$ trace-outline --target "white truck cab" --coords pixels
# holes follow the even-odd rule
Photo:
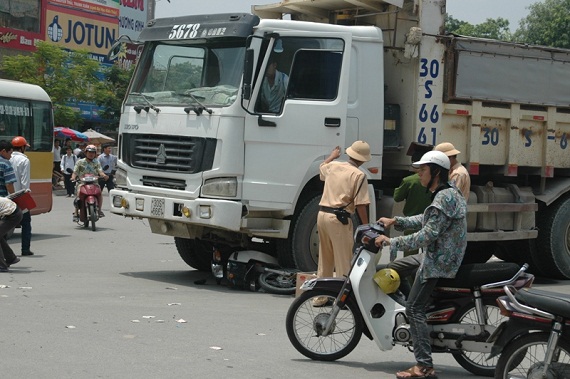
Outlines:
[[[348,147],[356,140],[364,140],[371,145],[372,160],[361,167],[368,179],[370,199],[369,220],[392,213],[390,194],[409,173],[410,157],[405,154],[411,142],[432,145],[449,141],[463,153],[458,157],[471,174],[472,187],[469,203],[468,257],[475,253],[483,261],[493,254],[515,262],[531,262],[532,267],[551,276],[570,277],[570,157],[568,145],[570,134],[570,75],[565,68],[570,62],[570,51],[449,35],[444,32],[445,1],[417,0],[373,0],[362,2],[339,0],[290,0],[252,8],[256,14],[183,16],[150,21],[139,36],[144,46],[125,100],[119,130],[119,158],[116,189],[111,191],[111,212],[128,217],[148,219],[152,232],[173,236],[182,259],[192,267],[208,271],[213,249],[227,257],[233,250],[252,249],[276,255],[282,265],[308,271],[316,270],[318,249],[316,218],[322,187],[317,168],[335,146]]]

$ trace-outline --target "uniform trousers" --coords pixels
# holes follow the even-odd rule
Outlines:
[[[319,237],[319,252],[317,277],[332,277],[335,270],[338,278],[348,274],[353,253],[353,241],[352,237],[353,231],[352,221],[349,217],[349,224],[343,225],[334,214],[319,211],[317,218],[317,225]]]

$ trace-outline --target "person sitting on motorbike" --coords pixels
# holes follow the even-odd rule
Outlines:
[[[91,174],[107,180],[108,177],[103,170],[99,162],[95,159],[96,155],[96,147],[93,145],[88,145],[85,149],[85,158],[79,159],[75,165],[71,180],[74,181],[82,177],[87,174]],[[74,217],[79,217],[79,204],[77,196],[74,202],[75,208]],[[105,217],[101,209],[102,205],[102,195],[99,193],[98,200],[100,205],[99,212],[99,217]],[[79,184],[76,190],[76,194],[79,195]]]
[[[435,378],[429,334],[427,324],[426,307],[439,278],[454,278],[463,260],[467,243],[467,223],[466,218],[467,206],[464,198],[453,182],[449,182],[450,161],[444,153],[437,151],[430,151],[422,156],[421,160],[412,164],[419,169],[420,182],[432,195],[432,201],[423,214],[407,217],[383,218],[378,219],[387,228],[393,225],[398,229],[420,229],[413,234],[391,238],[381,235],[375,239],[376,246],[389,245],[392,258],[398,250],[403,251],[424,248],[424,252],[392,261],[388,266],[398,272],[401,277],[405,277],[417,269],[415,279],[406,302],[406,313],[408,317],[413,343],[413,351],[417,364],[409,369],[396,374],[396,378]]]

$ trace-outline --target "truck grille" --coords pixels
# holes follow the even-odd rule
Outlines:
[[[212,168],[216,145],[216,139],[192,137],[145,134],[131,134],[127,133],[122,136],[123,145],[122,156],[122,160],[130,166],[137,168],[165,172],[187,173],[191,174],[209,170]]]

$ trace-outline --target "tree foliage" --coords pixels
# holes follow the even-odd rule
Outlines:
[[[110,69],[102,69],[98,61],[92,59],[89,52],[85,50],[68,51],[60,47],[44,42],[38,42],[36,51],[30,55],[7,56],[3,59],[2,68],[7,77],[11,79],[38,85],[44,89],[50,96],[54,105],[54,112],[55,124],[76,127],[83,123],[80,112],[69,105],[79,102],[90,102],[98,104],[104,108],[103,118],[118,119],[122,99],[125,93],[132,70],[125,70],[115,64]]]
[[[134,70],[134,65],[132,65],[127,69],[123,68],[118,62],[104,71],[105,80],[99,82],[96,88],[95,95],[95,100],[98,106],[103,107],[103,112],[100,116],[108,120],[118,121],[120,116],[121,105],[127,90],[128,85]]]
[[[543,0],[545,1],[534,3],[529,6],[530,11],[528,16],[521,20],[519,29],[515,32],[514,39],[517,42],[561,48],[570,48],[570,0]]]
[[[467,22],[455,19],[451,15],[446,15],[446,20],[445,24],[446,32],[449,33],[467,36],[507,41],[511,40],[512,36],[509,27],[509,20],[502,18],[493,19],[489,18],[483,23],[474,25]]]
[[[79,112],[65,104],[71,101],[91,101],[93,97],[92,87],[98,82],[97,73],[99,66],[98,62],[91,60],[87,51],[81,50],[70,52],[59,47],[45,42],[38,42],[36,51],[31,55],[21,55],[5,57],[2,64],[3,71],[12,79],[38,85],[44,89],[50,96],[54,105],[54,116],[56,125],[76,126],[82,123]]]
[[[570,48],[570,0],[537,0],[537,2],[529,6],[529,15],[520,21],[520,26],[515,33],[510,33],[508,20],[502,18],[492,19],[487,19],[484,23],[475,25],[471,24],[467,22],[455,19],[451,15],[446,15],[446,31],[450,33],[468,36],[494,39],[522,43],[555,47],[560,48]]]

